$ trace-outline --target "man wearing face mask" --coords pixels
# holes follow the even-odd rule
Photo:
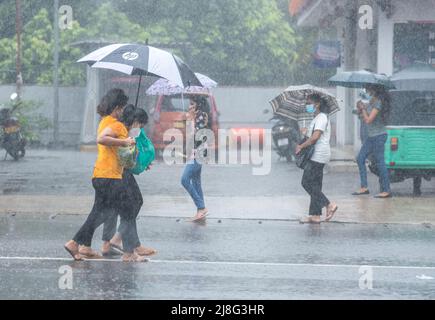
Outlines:
[[[317,94],[313,94],[308,97],[306,109],[307,113],[314,113],[315,117],[311,123],[310,127],[305,134],[310,138],[296,148],[296,154],[298,154],[305,148],[314,144],[314,153],[304,168],[304,173],[302,179],[302,185],[311,198],[309,213],[308,217],[300,221],[303,223],[321,223],[322,208],[327,208],[326,221],[330,221],[333,217],[338,208],[336,204],[329,201],[322,191],[323,175],[323,170],[326,163],[329,162],[331,154],[330,147],[330,125],[328,116],[329,112],[329,108],[326,102]]]

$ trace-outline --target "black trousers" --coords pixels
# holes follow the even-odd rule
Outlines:
[[[83,225],[73,238],[79,245],[91,246],[94,233],[99,226],[108,220],[120,215],[122,224],[124,225],[123,244],[126,252],[133,252],[137,235],[136,220],[131,214],[131,210],[125,210],[128,206],[129,202],[127,184],[125,179],[102,179],[98,178],[91,181],[95,190],[95,199],[93,207],[88,217]]]
[[[322,191],[323,175],[323,170],[325,165],[320,163],[316,162],[310,160],[305,167],[302,179],[302,185],[309,195],[310,195],[311,199],[309,211],[309,215],[316,216],[322,215],[322,209],[331,203]]]
[[[133,174],[127,170],[124,170],[123,179],[125,181],[127,190],[127,196],[125,206],[122,210],[126,211],[128,215],[131,219],[121,219],[121,222],[118,231],[121,235],[124,243],[124,237],[130,238],[130,240],[133,244],[135,249],[141,245],[137,232],[136,222],[131,226],[133,218],[135,222],[143,204],[143,199],[142,194]],[[102,241],[110,241],[115,234],[118,220],[118,215],[111,215],[104,223]],[[132,232],[131,234],[127,234],[127,232]]]

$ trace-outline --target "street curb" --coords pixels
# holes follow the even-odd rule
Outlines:
[[[435,225],[435,215],[432,208],[435,207],[435,198],[411,198],[373,199],[368,197],[364,198],[337,197],[332,200],[340,206],[333,223],[378,224]],[[309,196],[270,196],[268,197],[207,197],[206,201],[211,215],[209,219],[248,220],[275,221],[298,221],[305,216],[309,205]],[[54,217],[61,215],[81,215],[86,216],[90,212],[94,198],[90,196],[19,196],[0,196],[0,214],[6,215],[45,214]],[[140,213],[140,217],[155,217],[181,219],[192,217],[195,213],[195,209],[190,199],[183,196],[146,196],[145,204]],[[240,208],[236,212],[227,208]]]
[[[351,160],[332,160],[326,165],[325,172],[338,173],[357,173],[359,169],[355,161]]]
[[[423,226],[430,229],[435,227],[435,223],[427,222],[362,222],[333,220],[328,222],[322,221],[321,225],[335,224],[336,225],[370,225],[399,226]],[[301,223],[299,219],[283,219],[261,218],[226,218],[208,217],[206,221],[258,221],[259,223],[264,222],[291,222],[302,225],[311,225],[307,223]],[[49,215],[49,220],[53,220],[57,217],[66,217],[87,216],[83,213],[67,213],[50,215],[48,213],[36,212],[32,213],[26,212],[16,212],[12,213],[0,213],[0,218],[25,216],[40,215]],[[181,220],[191,221],[192,216],[161,216],[140,214],[138,217],[139,222],[143,218],[160,219],[175,220],[178,222]]]

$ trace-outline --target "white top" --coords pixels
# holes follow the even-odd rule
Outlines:
[[[331,137],[330,128],[330,123],[328,117],[325,113],[319,113],[312,121],[309,128],[308,133],[310,137],[313,132],[318,130],[323,131],[318,141],[316,142],[313,155],[310,160],[320,163],[325,164],[329,162],[331,157],[330,142],[330,135]]]

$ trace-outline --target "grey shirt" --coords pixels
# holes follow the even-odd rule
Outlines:
[[[367,129],[368,135],[369,137],[373,137],[387,133],[386,128],[383,122],[381,114],[379,113],[378,114],[372,123],[368,124],[367,125]],[[382,109],[382,104],[378,101],[374,103],[369,103],[367,110],[368,114],[370,115],[370,114],[374,108],[378,109],[380,113]]]

